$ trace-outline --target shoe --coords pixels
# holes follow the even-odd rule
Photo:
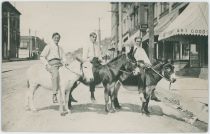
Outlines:
[[[53,99],[53,103],[58,103],[57,96],[56,94],[53,94],[52,101]]]

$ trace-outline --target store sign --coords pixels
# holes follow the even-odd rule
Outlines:
[[[177,33],[186,33],[195,34],[204,35],[208,35],[208,30],[201,29],[203,30],[199,29],[177,29]]]
[[[147,29],[148,27],[148,25],[146,24],[141,24],[140,27],[142,29]]]

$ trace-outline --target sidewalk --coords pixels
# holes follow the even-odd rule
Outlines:
[[[189,78],[179,77],[176,82],[172,84],[170,90],[169,87],[169,82],[163,79],[158,83],[156,93],[157,91],[158,96],[160,96],[162,100],[167,101],[176,105],[177,105],[177,108],[181,108],[181,109],[189,111],[193,113],[198,119],[207,123],[208,123],[208,80],[206,80],[198,78]]]

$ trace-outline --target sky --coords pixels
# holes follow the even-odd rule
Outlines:
[[[95,31],[99,29],[99,16],[101,19],[101,35],[102,39],[106,37],[111,37],[111,4],[108,2],[49,2],[23,2],[18,1],[11,3],[21,12],[20,23],[20,35],[29,35],[29,29],[31,29],[31,35],[35,36],[35,30],[37,36],[44,39],[48,44],[52,41],[51,37],[53,32],[59,32],[61,35],[60,45],[67,51],[73,51],[85,45],[89,40],[89,33]]]

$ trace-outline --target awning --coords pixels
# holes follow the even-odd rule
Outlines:
[[[168,38],[172,36],[179,35],[193,35],[208,36],[208,3],[190,3],[182,13],[167,27],[164,31],[160,33],[158,40],[162,40]]]
[[[165,18],[160,19],[158,23],[154,28],[154,35],[157,36],[158,35],[170,25],[175,19],[178,15],[178,12],[177,11],[173,11],[169,16],[165,16]],[[149,32],[147,32],[145,36],[143,36],[142,40],[143,42],[149,39]]]

